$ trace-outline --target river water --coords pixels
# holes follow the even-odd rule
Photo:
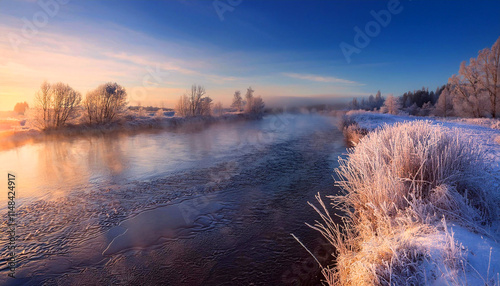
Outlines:
[[[16,174],[16,229],[17,260],[16,279],[7,277],[7,235],[2,235],[0,284],[51,285],[317,285],[322,281],[319,267],[309,254],[290,234],[296,235],[325,266],[333,251],[317,232],[307,227],[304,222],[313,224],[319,217],[306,202],[314,202],[318,192],[324,196],[338,193],[332,177],[338,159],[346,150],[342,135],[336,128],[336,118],[312,114],[284,114],[267,116],[260,120],[212,125],[204,130],[186,130],[125,134],[113,134],[53,139],[0,152],[2,185],[7,185],[7,172]],[[0,197],[0,210],[3,216],[2,233],[6,234],[7,192]]]

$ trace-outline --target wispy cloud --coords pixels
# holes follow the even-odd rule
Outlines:
[[[175,71],[186,75],[195,74],[197,73],[193,70],[181,67],[180,66],[170,62],[160,62],[149,59],[145,57],[137,56],[126,52],[114,53],[107,52],[103,54],[109,58],[118,60],[133,64],[135,65],[144,67],[148,66],[153,67],[158,65],[163,69],[167,71]]]
[[[316,75],[310,74],[288,73],[283,73],[283,75],[284,75],[291,78],[305,80],[316,82],[327,83],[331,83],[347,85],[363,86],[364,84],[349,80],[333,77]]]
[[[193,83],[217,86],[235,82],[241,78],[227,75],[230,74],[219,69],[212,61],[208,65],[195,55],[200,55],[195,47],[187,46],[182,51],[186,54],[179,53],[180,48],[170,42],[153,39],[146,35],[113,25],[112,27],[99,27],[100,35],[91,35],[83,29],[79,32],[80,36],[75,36],[75,32],[69,32],[64,29],[47,29],[39,31],[35,38],[24,43],[17,52],[8,41],[0,41],[0,79],[2,89],[0,109],[8,109],[18,101],[30,101],[42,81],[46,80],[50,82],[61,81],[67,83],[83,93],[106,81],[116,81],[125,86],[130,92],[132,104],[134,101],[134,90],[140,90],[144,101],[159,102],[164,100],[171,105],[171,99],[175,98]],[[22,33],[18,18],[9,17],[10,25],[0,24],[0,34],[5,35]],[[129,41],[132,33],[139,43]]]
[[[127,88],[131,104],[141,103],[148,104],[161,103],[171,107],[181,94],[194,83],[204,85],[213,99],[228,104],[235,90],[241,90],[249,86],[255,87],[259,95],[266,96],[276,95],[301,96],[313,93],[318,94],[327,92],[324,85],[312,86],[297,79],[334,84],[336,93],[346,94],[362,84],[344,79],[308,74],[290,73],[280,74],[287,76],[281,78],[273,76],[283,70],[288,70],[288,66],[279,65],[283,62],[290,63],[289,59],[302,57],[284,51],[260,53],[243,51],[225,50],[208,45],[200,45],[196,42],[184,41],[172,38],[160,38],[113,23],[90,22],[81,19],[60,24],[56,20],[27,41],[22,43],[17,52],[8,40],[0,41],[0,81],[2,88],[0,95],[0,109],[10,109],[19,101],[31,101],[41,82],[45,80],[52,82],[60,81],[67,83],[84,94],[103,82],[115,81]],[[4,20],[0,27],[0,35],[22,35],[23,21],[17,17],[0,14]]]

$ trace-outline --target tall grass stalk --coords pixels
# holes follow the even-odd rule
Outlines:
[[[459,132],[423,121],[416,121],[408,123],[401,123],[379,129],[362,138],[356,147],[349,150],[346,159],[339,159],[340,166],[335,170],[340,179],[336,183],[344,190],[341,195],[328,197],[334,207],[341,210],[345,214],[343,226],[335,224],[326,205],[318,194],[317,198],[320,208],[313,206],[323,221],[318,221],[311,227],[319,231],[336,249],[336,265],[332,268],[324,268],[323,273],[329,285],[394,285],[425,284],[427,279],[436,273],[430,273],[427,260],[443,262],[449,271],[459,271],[462,261],[461,248],[454,243],[453,235],[447,234],[446,220],[452,220],[466,227],[477,229],[498,219],[497,204],[491,194],[494,189],[487,183],[490,176],[485,163],[484,153],[477,144],[460,136]]]

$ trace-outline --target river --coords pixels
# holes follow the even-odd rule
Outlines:
[[[0,152],[2,184],[7,185],[7,172],[16,174],[16,253],[18,257],[15,279],[7,277],[7,235],[2,236],[0,284],[53,285],[320,285],[321,277],[319,267],[309,254],[290,234],[297,236],[323,264],[331,260],[332,249],[317,232],[307,227],[304,222],[313,224],[319,217],[306,202],[314,202],[316,194],[329,195],[338,193],[332,177],[338,158],[347,151],[342,135],[336,128],[336,118],[314,114],[283,114],[265,116],[262,120],[216,124],[202,130],[155,131],[130,134],[110,134],[51,139]],[[7,191],[0,198],[0,210],[3,214],[2,233],[7,233]]]

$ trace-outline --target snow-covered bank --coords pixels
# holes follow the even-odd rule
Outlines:
[[[356,124],[356,128],[370,131],[349,153],[346,159],[341,159],[337,172],[340,178],[337,183],[346,191],[345,195],[332,198],[336,203],[340,203],[347,216],[345,228],[341,231],[326,214],[329,208],[322,208],[324,223],[315,226],[336,248],[338,252],[336,268],[323,270],[328,282],[333,285],[499,285],[500,267],[500,232],[499,203],[500,145],[494,141],[500,134],[500,130],[487,127],[495,125],[453,121],[434,118],[425,121],[421,118],[371,113],[349,113],[344,121]]]
[[[103,125],[89,125],[83,124],[75,125],[71,125],[60,129],[43,131],[26,127],[19,127],[11,130],[7,130],[0,133],[0,151],[18,147],[28,143],[41,141],[47,138],[61,136],[85,136],[95,134],[130,132],[138,132],[156,130],[175,130],[177,129],[200,130],[212,124],[225,123],[249,120],[256,120],[263,117],[259,114],[242,114],[227,114],[216,117],[211,116],[189,117],[174,117],[136,116],[112,123]]]
[[[411,121],[422,120],[451,129],[456,129],[466,138],[472,140],[478,144],[486,154],[487,160],[491,167],[493,172],[496,172],[497,183],[500,190],[500,119],[476,118],[453,118],[431,117],[421,117],[398,115],[383,114],[377,113],[352,111],[345,114],[349,119],[357,123],[360,128],[364,130],[372,131],[378,128],[382,128],[386,125],[392,125],[396,123],[411,122]]]

